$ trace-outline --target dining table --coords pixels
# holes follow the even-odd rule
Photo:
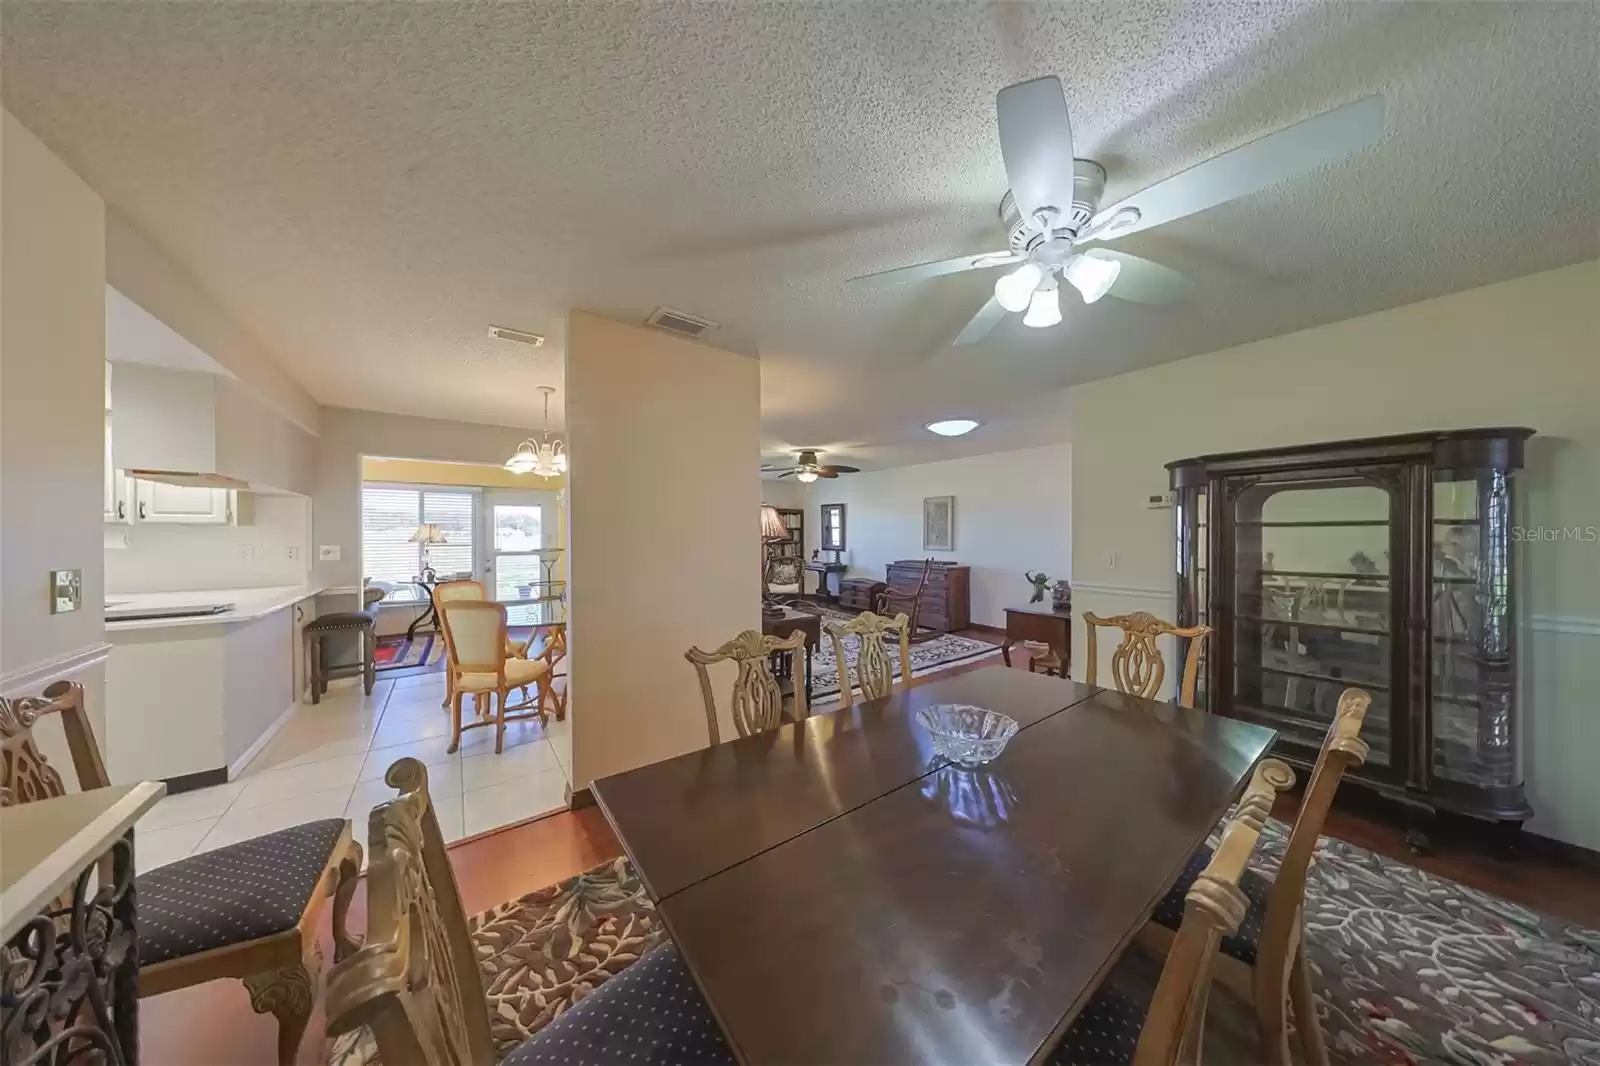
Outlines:
[[[1046,675],[997,666],[983,668],[597,780],[591,788],[739,1061],[749,1063],[1023,1063],[1043,1060],[1242,789],[1277,734],[1271,729]],[[971,770],[941,760],[916,712],[940,704],[972,705],[1006,714],[1020,727],[998,758]]]

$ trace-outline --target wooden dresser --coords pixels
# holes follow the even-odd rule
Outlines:
[[[970,626],[970,567],[961,564],[936,562],[931,571],[923,594],[918,622],[920,626],[944,632],[962,629]],[[914,591],[922,576],[925,560],[900,560],[887,565],[887,582],[892,590],[908,594]]]

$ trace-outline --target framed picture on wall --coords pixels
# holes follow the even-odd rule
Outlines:
[[[935,551],[954,551],[954,495],[923,498],[923,549]]]

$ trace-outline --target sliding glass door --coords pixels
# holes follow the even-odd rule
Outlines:
[[[507,605],[510,625],[536,625],[564,618],[564,583],[560,583],[560,552],[553,550],[559,543],[559,532],[553,527],[557,516],[553,493],[517,490],[489,490],[484,493],[483,552],[485,581],[492,598]]]

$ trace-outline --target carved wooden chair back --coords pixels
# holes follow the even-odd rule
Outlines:
[[[786,638],[765,635],[756,630],[747,630],[709,653],[692,646],[684,656],[697,670],[706,711],[710,744],[720,743],[719,723],[709,666],[728,660],[737,663],[737,673],[732,691],[732,717],[739,736],[743,737],[775,728],[782,724],[782,691],[770,668],[770,656],[782,652],[797,653],[805,644],[805,633],[797,631]],[[807,712],[804,679],[797,677],[795,683],[796,719],[804,718]],[[795,656],[803,671],[803,654]]]
[[[1183,921],[1170,950],[1142,1026],[1133,1060],[1134,1066],[1175,1066],[1179,1063],[1199,1063],[1212,968],[1222,937],[1236,933],[1246,914],[1249,901],[1238,886],[1259,838],[1259,829],[1241,817],[1229,822],[1211,859],[1187,893]]]
[[[1153,699],[1160,691],[1165,678],[1166,666],[1157,638],[1170,634],[1189,641],[1181,682],[1179,703],[1193,707],[1199,657],[1210,626],[1177,627],[1146,612],[1106,617],[1085,612],[1087,664],[1085,681],[1095,685],[1098,669],[1097,627],[1120,629],[1123,638],[1113,653],[1111,667],[1113,685],[1119,692]]]
[[[488,1066],[496,1061],[486,996],[463,905],[427,788],[427,770],[420,761],[407,757],[390,766],[384,779],[401,794],[373,809],[368,820],[367,933],[363,947],[331,969],[327,983],[326,1006],[330,1036],[366,1027],[372,1032],[382,1062],[407,1066]]]
[[[894,671],[885,647],[885,637],[898,632],[899,663],[902,688],[908,687],[911,675],[910,656],[911,619],[903,612],[891,618],[865,611],[854,619],[843,623],[827,623],[824,627],[830,638],[834,651],[840,685],[840,706],[849,709],[853,704],[852,686],[842,637],[854,635],[859,640],[856,662],[856,683],[861,686],[863,700],[870,700],[888,696],[892,691]]]
[[[878,602],[875,606],[876,613],[889,617],[891,611],[908,614],[911,634],[916,635],[919,624],[921,598],[928,583],[935,560],[930,557],[925,560],[924,568],[915,587],[909,590],[897,589],[891,585],[880,594]]]
[[[771,557],[768,563],[765,576],[766,584],[769,589],[775,586],[782,588],[797,587],[802,584],[804,572],[804,560],[796,556],[784,556],[780,555]]]
[[[86,712],[82,685],[60,680],[47,687],[42,696],[0,700],[0,788],[6,796],[0,804],[10,805],[57,797],[70,791],[56,768],[50,765],[39,748],[33,733],[33,725],[47,715],[59,714],[79,788],[84,791],[108,786],[110,782]]]
[[[1269,893],[1253,976],[1253,1001],[1258,1005],[1283,1003],[1300,945],[1305,885],[1311,859],[1342,776],[1348,768],[1361,765],[1370,750],[1359,734],[1372,699],[1368,693],[1355,687],[1344,690],[1306,787],[1301,806]],[[1273,1039],[1283,1039],[1280,1030]]]

